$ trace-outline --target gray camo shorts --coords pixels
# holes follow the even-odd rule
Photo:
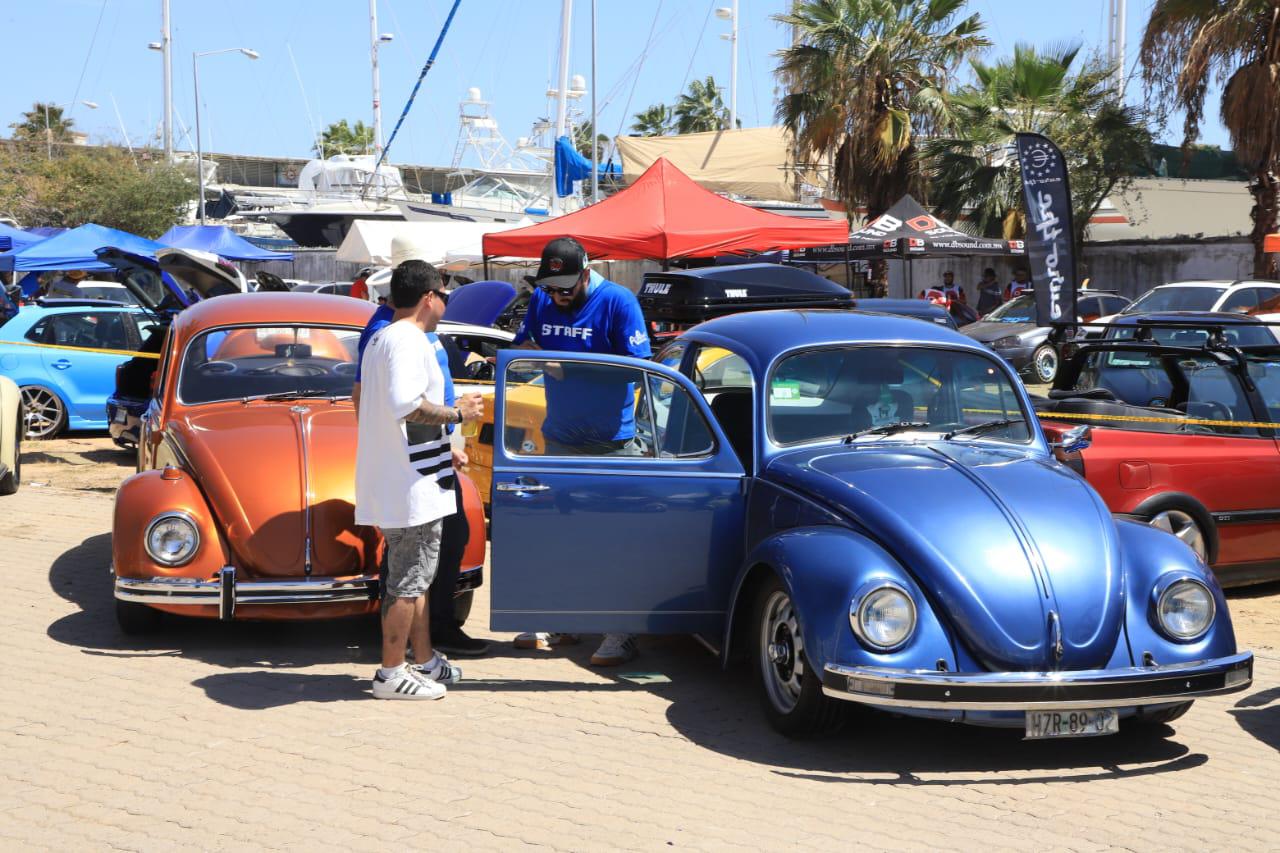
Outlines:
[[[406,528],[381,528],[386,544],[384,607],[392,598],[416,598],[425,595],[438,569],[442,526],[442,520],[438,519],[418,526]]]

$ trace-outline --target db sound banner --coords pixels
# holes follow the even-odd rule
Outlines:
[[[1038,324],[1045,326],[1076,322],[1076,288],[1071,201],[1066,164],[1061,152],[1052,141],[1038,134],[1018,133],[1016,141],[1027,216],[1026,250],[1036,299]]]

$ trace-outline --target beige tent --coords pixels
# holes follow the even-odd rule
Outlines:
[[[664,157],[700,185],[713,191],[758,199],[796,201],[796,180],[790,138],[781,127],[756,128],[656,137],[617,137],[616,142],[623,159],[623,174],[625,182],[631,184],[660,157]]]

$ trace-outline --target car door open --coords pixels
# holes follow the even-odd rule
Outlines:
[[[498,355],[492,504],[492,627],[496,630],[717,634],[723,627],[729,590],[742,558],[745,472],[698,390],[687,378],[660,364],[616,356],[505,350]]]

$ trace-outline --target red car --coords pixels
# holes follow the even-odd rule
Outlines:
[[[1185,542],[1213,567],[1222,585],[1231,586],[1280,579],[1280,436],[1273,425],[1280,415],[1280,348],[1271,328],[1241,314],[1172,314],[1128,316],[1109,328],[1105,339],[1080,346],[1064,365],[1049,399],[1037,406],[1045,430],[1053,441],[1072,429],[1090,429],[1089,446],[1065,460],[1082,473],[1114,513],[1167,530]]]

